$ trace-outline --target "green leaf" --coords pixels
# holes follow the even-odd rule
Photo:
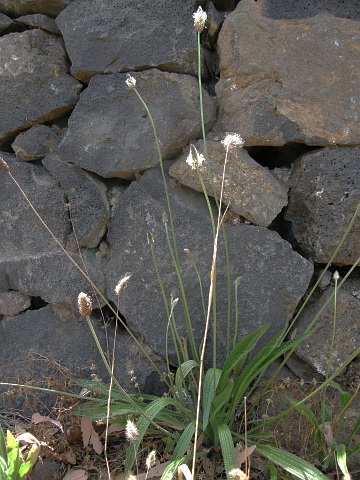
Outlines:
[[[5,440],[2,428],[0,427],[0,459],[2,459],[4,460],[6,467],[8,463],[7,450]]]
[[[350,476],[348,471],[346,457],[346,450],[345,445],[341,444],[337,445],[335,453],[336,453],[336,459],[339,467],[344,476],[344,480],[350,480]]]
[[[299,401],[289,398],[288,399],[293,407],[308,420],[311,425],[315,428],[319,426],[319,424],[314,413],[306,404],[302,403],[298,406]]]
[[[141,416],[137,422],[136,421],[136,426],[138,430],[138,435],[135,441],[131,442],[126,452],[125,477],[128,475],[133,466],[138,449],[141,442],[148,429],[150,424],[150,420],[154,420],[155,417],[165,408],[169,405],[173,405],[179,408],[179,402],[175,399],[168,397],[162,397],[155,400],[144,409],[144,415],[146,416]]]
[[[278,476],[277,477],[278,473],[277,468],[273,465],[269,465],[268,470],[269,470],[270,478],[269,480],[277,480]]]
[[[13,436],[10,431],[7,431],[7,439],[8,461],[8,480],[19,480],[19,472],[22,462],[19,451],[19,442],[17,442]]]
[[[360,428],[360,414],[354,426],[346,440],[345,445],[348,446],[350,442]],[[358,444],[358,446],[353,449],[352,452],[353,453],[358,450],[360,449],[360,444]]]
[[[220,424],[218,427],[218,432],[224,464],[227,479],[230,480],[229,471],[235,468],[236,464],[235,459],[235,455],[234,442],[229,427],[225,424]]]
[[[185,463],[186,463],[192,459],[192,455],[190,454],[189,454],[175,461],[172,461],[166,468],[164,472],[161,477],[161,480],[172,480],[176,474],[179,466]]]
[[[221,392],[213,399],[211,413],[210,423],[212,423],[216,420],[216,416],[223,406],[226,406],[230,401],[233,389],[234,383],[233,379],[231,379],[225,389]]]
[[[257,451],[262,455],[281,467],[289,473],[301,480],[327,480],[327,477],[312,465],[304,460],[291,453],[273,446],[261,445],[257,445]]]
[[[340,384],[333,381],[330,384],[331,386],[337,390],[338,390],[340,396],[341,406],[341,411],[345,410],[348,404],[351,400],[352,399],[352,395],[350,393],[343,390]]]
[[[81,409],[81,415],[90,417],[94,421],[100,421],[106,419],[107,415],[107,406],[98,407],[86,408],[86,402]],[[109,418],[110,417],[128,415],[136,415],[140,412],[136,408],[128,404],[121,404],[119,405],[111,405]],[[144,406],[142,404],[142,409]]]
[[[189,423],[183,432],[173,452],[172,459],[172,460],[176,461],[182,458],[188,449],[190,445],[190,443],[195,431],[195,421],[194,421],[190,423]]]
[[[238,373],[244,364],[247,356],[249,352],[253,350],[259,340],[263,335],[267,331],[271,324],[272,323],[268,322],[248,335],[238,343],[228,356],[224,364],[222,376],[220,382],[220,390],[223,390],[232,371],[234,370],[234,376]]]
[[[29,471],[30,471],[37,461],[39,456],[40,450],[40,446],[37,444],[33,444],[27,456],[27,460],[21,466],[19,470],[19,476],[20,478],[24,478]]]
[[[184,380],[187,376],[194,368],[198,367],[198,362],[197,362],[193,360],[188,360],[180,365],[176,372],[175,379],[175,384],[176,388],[179,393],[182,391],[183,385]]]
[[[232,402],[231,413],[233,413],[241,398],[251,382],[255,379],[276,359],[287,351],[298,345],[302,341],[312,334],[310,332],[306,332],[297,337],[280,345],[280,346],[274,349],[274,344],[276,344],[276,339],[278,335],[271,340],[255,357],[245,368],[236,382],[234,387],[235,393]]]
[[[222,372],[222,370],[217,368],[218,369],[209,368],[205,376],[203,388],[202,402],[203,414],[202,412],[203,418],[203,423],[202,428],[204,431],[207,427],[209,420],[210,413],[211,407]]]

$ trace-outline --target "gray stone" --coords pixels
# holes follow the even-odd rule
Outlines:
[[[0,262],[0,267],[5,270],[7,279],[11,289],[19,290],[33,297],[39,297],[44,301],[66,312],[77,312],[78,308],[77,303],[78,294],[82,291],[91,291],[91,286],[88,281],[75,265],[66,257],[64,253],[60,252],[43,253],[36,255],[29,255],[23,258]],[[105,262],[104,256],[96,250],[85,250],[80,254],[69,251],[70,255],[90,278],[103,295],[105,290],[105,280],[104,276]],[[100,307],[104,305],[104,301],[100,297],[96,305]]]
[[[289,204],[284,217],[292,223],[292,230],[296,240],[305,253],[319,263],[327,263],[330,259],[344,234],[360,202],[360,148],[351,148],[339,147],[319,150],[306,154],[295,161],[292,177],[292,185],[289,197]],[[357,260],[360,250],[360,221],[359,216],[333,263],[337,265],[351,265]]]
[[[246,145],[266,145],[280,146],[292,141],[306,143],[310,145],[353,145],[360,142],[359,104],[356,100],[356,93],[360,87],[360,80],[357,74],[360,62],[360,32],[358,22],[325,14],[302,20],[276,20],[266,17],[261,2],[242,0],[234,11],[227,16],[218,38],[218,51],[220,58],[220,79],[215,88],[220,107],[218,129],[227,132],[237,132],[245,139]]]
[[[0,202],[1,206],[0,215],[1,246],[0,253],[0,261],[18,260],[22,258],[33,258],[34,260],[43,254],[58,251],[55,243],[43,225],[39,221],[9,175],[0,173]],[[18,161],[8,154],[2,154],[10,168],[10,172],[20,185],[40,215],[58,239],[60,243],[64,244],[69,231],[67,215],[64,208],[65,198],[56,181],[43,167]]]
[[[311,17],[321,13],[326,13],[333,16],[347,18],[352,20],[356,20],[360,19],[360,5],[356,2],[352,2],[332,0],[318,0],[315,2],[309,2],[309,0],[298,0],[295,2],[285,2],[282,0],[262,0],[261,6],[265,15],[270,18],[275,19],[298,19]]]
[[[94,248],[98,246],[105,233],[110,213],[110,209],[106,194],[106,186],[94,175],[84,171],[80,168],[62,161],[55,155],[49,155],[43,160],[43,164],[48,171],[56,178],[64,192],[66,192],[68,210],[69,212],[77,243],[82,247]]]
[[[26,312],[15,317],[4,317],[0,324],[0,360],[1,366],[0,381],[30,382],[36,378],[36,385],[41,385],[52,376],[59,376],[59,366],[69,369],[73,375],[84,379],[89,378],[95,373],[104,382],[108,382],[108,375],[86,320],[78,315],[59,316],[49,305],[42,309]],[[115,366],[114,373],[119,382],[125,389],[134,390],[129,371],[133,370],[142,391],[154,392],[159,394],[164,389],[160,383],[159,377],[145,356],[129,335],[123,329],[119,328],[115,348]],[[92,313],[92,323],[99,340],[100,344],[107,354],[109,345],[113,346],[113,338],[114,326],[104,325],[103,319],[98,315]],[[23,411],[25,397],[15,390],[10,402]],[[2,409],[8,407],[5,396],[1,396]],[[51,405],[49,394],[44,394],[46,405]],[[163,370],[163,365],[153,358],[158,367]],[[35,392],[36,397],[41,394]]]
[[[169,252],[164,229],[163,215],[166,210],[166,202],[162,189],[157,188],[161,178],[160,171],[156,168],[145,173],[138,182],[133,182],[121,197],[121,202],[109,225],[109,240],[111,256],[107,271],[107,291],[110,298],[116,302],[114,289],[121,275],[128,271],[132,274],[128,286],[121,298],[121,310],[129,327],[157,353],[165,357],[165,342],[168,319],[147,239],[148,231],[152,232],[154,250],[168,305],[172,294],[180,298],[179,285]],[[269,320],[273,325],[258,346],[262,345],[284,326],[291,317],[310,280],[312,273],[312,265],[292,250],[291,246],[277,234],[262,227],[243,225],[236,227],[226,227],[230,263],[232,294],[234,280],[240,275],[239,300],[239,339]],[[212,253],[213,236],[209,218],[202,213],[197,214],[195,204],[190,210],[182,199],[185,189],[169,181],[168,185],[173,214],[181,270],[196,341],[198,346],[203,336],[205,322],[198,279],[193,266],[183,251],[184,247],[191,251],[203,283],[203,290],[206,302],[208,292]],[[227,277],[223,241],[220,241],[218,257],[217,278],[218,361],[220,366],[226,357],[227,327]],[[175,310],[176,323],[180,337],[187,336],[181,300]],[[234,333],[234,309],[232,303],[230,336],[232,342]],[[169,338],[169,354],[172,362],[176,363],[173,344]],[[210,361],[212,346],[212,328],[210,328],[208,365]],[[205,201],[202,195],[197,193],[198,201],[205,209]],[[182,195],[177,199],[179,191]]]
[[[2,34],[11,28],[13,24],[13,20],[9,17],[6,15],[2,13],[0,13],[0,34]]]
[[[8,15],[12,16],[16,16],[41,13],[47,15],[51,17],[55,17],[60,14],[61,11],[74,0],[5,0],[0,0],[0,10]]]
[[[57,26],[55,20],[45,15],[38,13],[40,14],[24,15],[16,18],[16,23],[34,28],[37,28],[57,35],[61,35],[61,32]]]
[[[336,315],[336,320],[334,340],[331,359],[329,367],[329,374],[334,373],[337,368],[341,367],[360,345],[360,299],[353,294],[354,289],[360,292],[360,280],[358,279],[349,285],[345,282],[341,289],[337,290]],[[326,309],[317,320],[315,329],[311,336],[299,345],[296,349],[296,353],[301,359],[309,364],[317,371],[325,376],[327,372],[332,343],[334,323],[334,300],[332,299]],[[329,298],[334,294],[334,287],[329,286],[322,294],[319,299],[309,306],[305,308],[296,322],[297,333],[302,333],[310,324]]]
[[[180,3],[169,0],[144,0],[140,3],[136,0],[127,0],[126,4],[121,0],[77,0],[64,10],[56,20],[65,40],[66,48],[72,64],[71,73],[81,81],[88,82],[91,77],[99,73],[111,73],[154,68],[180,73],[197,75],[197,45],[192,16],[194,9],[194,0],[184,0]],[[203,49],[203,57],[208,53]]]
[[[44,158],[48,153],[53,153],[60,142],[61,138],[54,130],[47,126],[43,125],[35,125],[28,130],[18,135],[11,146],[18,160],[30,161]]]
[[[143,106],[134,92],[126,86],[126,74],[114,74],[112,75],[98,75],[92,78],[87,89],[81,95],[79,101],[69,120],[69,128],[57,151],[63,160],[74,163],[85,169],[105,177],[135,178],[136,173],[159,163],[153,132],[150,121],[147,117]],[[137,81],[137,88],[147,103],[153,117],[159,137],[161,151],[164,159],[176,156],[191,138],[201,135],[197,81],[191,76],[167,73],[156,70],[151,71],[133,74]],[[215,121],[216,109],[215,99],[209,96],[204,89],[204,117],[208,129]]]
[[[66,55],[61,40],[39,30],[29,30],[22,33],[13,33],[0,38],[0,79],[2,87],[0,91],[0,103],[2,107],[2,120],[0,126],[0,144],[10,139],[21,131],[37,123],[51,120],[61,116],[73,108],[77,100],[81,87],[80,83],[67,74],[67,64]]]
[[[267,168],[262,167],[249,156],[245,149],[233,147],[228,151],[223,196],[223,203],[229,206],[232,211],[242,216],[256,225],[269,226],[287,203],[287,187],[276,179]],[[200,182],[198,172],[201,176],[206,189],[209,195],[213,196],[213,186],[217,196],[220,200],[224,168],[225,150],[223,143],[209,140],[207,146],[209,169],[205,161],[198,170],[193,168],[186,162],[188,153],[184,153],[175,164],[171,166],[169,173],[181,183],[202,193],[202,186]],[[199,153],[204,156],[204,145],[202,139],[194,144]]]
[[[11,316],[17,315],[23,311],[30,307],[31,303],[30,297],[22,292],[16,291],[7,291],[0,294],[0,315]]]
[[[2,207],[0,214],[0,225],[2,245],[0,252],[0,277],[6,278],[7,289],[18,290],[34,297],[41,297],[44,301],[69,310],[77,311],[77,296],[79,291],[89,288],[89,283],[59,248],[49,233],[40,222],[9,176],[2,173],[0,179],[1,184],[0,195]],[[65,196],[54,177],[42,167],[12,159],[10,155],[3,154],[10,167],[10,172],[19,183],[44,221],[54,234],[62,246],[68,249],[71,255],[83,269],[87,269],[89,276],[102,292],[104,292],[104,256],[96,250],[87,250],[79,257],[74,239],[69,237],[70,231],[69,219],[65,207]]]

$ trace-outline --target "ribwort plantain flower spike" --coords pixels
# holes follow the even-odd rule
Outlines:
[[[115,292],[117,296],[120,296],[123,292],[124,291],[131,276],[131,273],[127,272],[119,281],[115,288]]]
[[[239,134],[233,133],[228,133],[225,137],[221,142],[225,147],[225,148],[230,149],[228,148],[239,146],[240,148],[244,146],[244,141]]]
[[[186,163],[191,166],[193,170],[202,166],[202,165],[205,161],[205,159],[203,155],[199,153],[194,145],[190,145],[190,152],[186,160]]]
[[[135,89],[136,85],[136,79],[132,76],[129,74],[127,74],[127,78],[128,77],[125,82],[127,86],[131,89]]]
[[[154,450],[152,450],[147,457],[146,462],[146,467],[149,472],[150,468],[154,466],[156,462],[156,451]]]
[[[207,19],[207,14],[202,9],[200,5],[198,9],[193,15],[195,31],[201,33],[203,30],[205,26],[205,23]]]
[[[247,474],[240,469],[238,468],[236,468],[230,471],[229,472],[229,476],[237,480],[249,480],[249,478]]]
[[[78,306],[79,312],[81,316],[86,317],[90,316],[92,312],[92,302],[89,296],[82,292],[78,295]]]
[[[10,169],[7,163],[1,155],[0,158],[0,171],[4,171],[2,172],[7,173],[11,170]]]
[[[129,418],[127,421],[125,433],[126,437],[129,442],[131,442],[135,441],[138,435],[138,430],[134,422],[132,422]]]

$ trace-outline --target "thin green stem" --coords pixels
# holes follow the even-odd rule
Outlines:
[[[360,212],[360,203],[356,209],[343,236],[330,259],[325,268],[301,306],[299,310],[284,334],[284,338],[289,334],[292,328],[296,325],[296,321],[313,295],[320,282],[340,251],[356,220]],[[273,382],[294,351],[295,347],[294,346],[285,356],[280,365],[273,374],[265,386],[258,398],[261,398]],[[332,293],[307,328],[306,331],[312,329],[319,317],[327,307],[332,300],[334,295]],[[346,274],[338,286],[338,289],[340,289],[353,270],[360,264],[360,256]],[[249,413],[257,406],[255,401],[250,408]]]
[[[169,233],[167,225],[167,221],[164,222],[166,235],[169,250],[177,275],[180,289],[180,293],[183,307],[184,307],[184,313],[186,324],[187,331],[190,343],[191,351],[194,360],[199,361],[199,356],[196,347],[190,315],[185,291],[179,263],[176,258],[176,254],[170,242]]]
[[[8,174],[19,190],[30,207],[33,212],[36,216],[40,222],[48,232],[56,244],[65,255],[89,283],[92,288],[96,293],[105,303],[109,308],[125,329],[149,361],[152,366],[157,373],[161,376],[161,372],[155,363],[151,358],[144,348],[126,324],[117,313],[108,300],[102,293],[89,276],[86,272],[73,258],[66,250],[58,239],[52,231],[44,221],[32,203],[23,189],[11,173],[9,170]]]

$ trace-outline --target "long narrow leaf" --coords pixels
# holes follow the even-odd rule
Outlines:
[[[182,391],[183,385],[184,380],[191,371],[198,366],[198,362],[197,362],[193,360],[188,360],[180,365],[176,372],[175,379],[175,385],[177,389],[178,393]]]
[[[348,446],[350,442],[353,438],[360,428],[360,414],[354,426],[346,440],[345,445]],[[358,444],[358,446],[353,449],[352,452],[353,452],[360,449],[360,444]]]
[[[220,390],[223,390],[225,388],[227,380],[233,370],[235,370],[234,374],[238,373],[244,364],[247,356],[249,352],[253,350],[257,343],[266,331],[267,331],[271,324],[272,323],[268,322],[248,335],[238,343],[235,347],[231,352],[224,363],[223,372],[220,382]]]
[[[351,400],[352,399],[352,395],[348,392],[344,391],[339,383],[333,381],[330,383],[331,387],[335,388],[339,393],[341,401],[341,410],[345,409],[348,404]]]
[[[138,431],[138,435],[136,439],[131,444],[127,449],[126,454],[125,473],[125,477],[128,475],[133,466],[135,459],[139,446],[142,441],[145,434],[150,424],[150,420],[154,420],[159,413],[170,404],[179,407],[180,402],[175,399],[168,397],[162,397],[155,400],[143,410],[145,416],[141,416],[136,425]]]
[[[247,365],[238,380],[237,380],[234,388],[235,392],[231,408],[231,413],[233,413],[242,396],[252,381],[259,375],[276,359],[290,349],[297,345],[311,334],[311,332],[307,332],[283,344],[269,352],[268,345],[264,347],[262,351]]]
[[[7,438],[8,460],[8,466],[9,464],[8,473],[8,480],[18,480],[18,473],[22,463],[20,456],[19,447],[19,442],[17,442],[13,436],[10,431],[7,431]]]
[[[233,379],[231,379],[225,389],[221,392],[213,399],[211,411],[210,423],[212,423],[216,420],[216,416],[221,409],[221,408],[225,406],[230,402],[231,396],[233,389],[234,383]]]
[[[222,424],[218,426],[218,432],[222,455],[224,461],[224,465],[227,479],[230,480],[229,471],[236,467],[235,456],[234,442],[229,428],[226,424]]]
[[[350,476],[348,471],[346,457],[346,450],[345,445],[341,444],[336,447],[336,459],[339,467],[344,476],[344,480],[349,480]]]
[[[183,432],[175,448],[172,455],[172,459],[175,461],[179,460],[184,457],[185,452],[189,449],[190,443],[195,431],[195,421],[190,422],[187,426]]]
[[[176,474],[179,466],[191,460],[192,456],[193,455],[189,454],[175,461],[172,461],[166,468],[164,472],[161,477],[161,480],[172,480]]]
[[[257,451],[262,455],[281,467],[289,473],[301,480],[327,480],[327,477],[312,465],[304,460],[291,453],[273,446],[257,445]]]
[[[2,429],[0,425],[0,459],[3,459],[6,466],[8,463],[7,450],[4,435]]]
[[[319,422],[317,421],[313,411],[305,404],[300,404],[299,406],[299,402],[296,400],[288,398],[292,406],[294,406],[296,410],[304,416],[309,422],[315,428],[319,426]]]
[[[211,407],[216,391],[222,372],[222,370],[217,368],[218,369],[209,368],[206,374],[204,381],[202,400],[203,412],[203,423],[202,427],[204,431],[207,427],[209,419]]]

